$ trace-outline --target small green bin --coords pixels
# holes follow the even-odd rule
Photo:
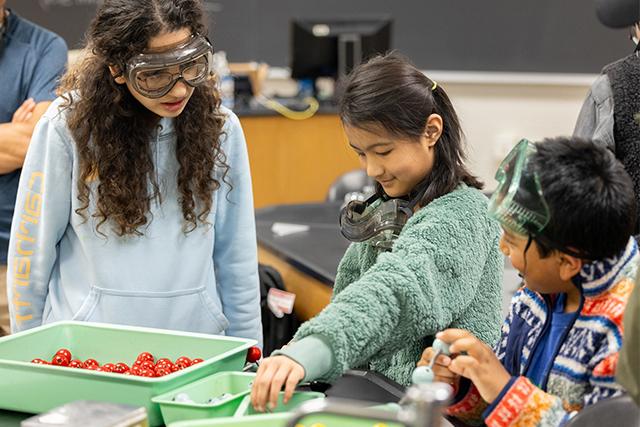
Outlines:
[[[272,413],[279,413],[290,412],[294,410],[304,402],[314,399],[324,398],[324,394],[317,392],[294,392],[290,400],[285,405],[283,402],[284,392],[279,392],[278,401],[275,409],[272,410]],[[235,412],[234,417],[242,417],[263,414],[259,412],[256,412],[251,404],[251,395],[246,395]]]
[[[285,427],[287,422],[291,417],[292,413],[279,413],[277,414],[272,414],[258,415],[240,418],[216,418],[177,422],[169,424],[168,427],[236,427]]]
[[[167,393],[155,397],[151,400],[159,405],[165,424],[177,421],[219,417],[226,417],[234,415],[243,398],[250,393],[252,382],[255,378],[255,373],[231,372],[221,372],[177,388]],[[194,403],[174,401],[175,396],[186,393]],[[207,399],[218,397],[226,393],[230,395],[227,398],[217,403],[207,403]]]
[[[212,335],[136,327],[67,321],[48,324],[12,335],[0,339],[0,409],[34,413],[39,413],[76,400],[94,400],[143,406],[147,410],[150,426],[163,424],[158,404],[151,401],[152,397],[221,371],[240,371],[244,365],[247,349],[255,344],[254,340]],[[163,377],[149,378],[30,363],[33,358],[50,359],[59,348],[68,348],[76,359],[94,358],[102,363],[122,361],[130,365],[142,351],[149,351],[158,358],[165,357],[174,360],[181,356],[205,359],[201,363]]]

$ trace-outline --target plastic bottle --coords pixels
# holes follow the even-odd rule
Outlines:
[[[234,80],[229,68],[229,65],[225,51],[219,51],[214,54],[213,61],[213,68],[218,77],[219,90],[220,92],[222,105],[233,110],[234,104]]]

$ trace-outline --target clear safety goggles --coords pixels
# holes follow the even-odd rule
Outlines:
[[[148,98],[160,98],[167,94],[174,86],[178,80],[182,79],[188,85],[195,87],[205,82],[212,73],[212,65],[213,49],[210,43],[205,37],[198,35],[193,35],[188,40],[170,48],[157,52],[150,51],[136,55],[129,60],[126,65],[126,78],[136,91]]]
[[[344,237],[353,242],[365,242],[380,249],[390,249],[407,221],[413,213],[412,201],[400,199],[377,200],[379,196],[375,195],[364,201],[355,200],[350,202],[340,211],[340,228]]]
[[[532,154],[536,152],[536,145],[523,138],[511,151],[502,162],[495,177],[499,184],[489,202],[489,214],[496,219],[505,227],[518,234],[538,236],[550,221],[550,210],[544,198],[538,175],[535,171],[530,160]]]

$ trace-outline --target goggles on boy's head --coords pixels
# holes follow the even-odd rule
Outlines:
[[[136,55],[126,62],[126,78],[136,91],[148,98],[160,98],[167,94],[180,79],[192,87],[202,84],[212,74],[212,63],[213,49],[210,43],[205,37],[198,35],[192,35],[188,40],[168,49],[156,52],[150,51]]]
[[[499,184],[489,202],[489,214],[500,222],[504,227],[522,235],[539,235],[548,223],[550,219],[550,210],[544,198],[539,179],[531,161],[531,155],[536,152],[536,145],[523,138],[511,151],[502,162],[495,177]]]
[[[528,248],[532,238],[545,245],[575,257],[587,260],[600,258],[593,254],[561,244],[544,234],[545,229],[551,218],[550,210],[545,200],[539,178],[531,161],[532,155],[536,153],[536,145],[523,138],[511,151],[502,162],[496,174],[498,185],[489,202],[488,210],[490,215],[500,222],[502,226],[520,235],[529,236]]]

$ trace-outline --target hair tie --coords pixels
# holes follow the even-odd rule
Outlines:
[[[431,91],[434,91],[435,90],[437,86],[437,82],[435,81],[433,81],[433,84],[431,88]]]

